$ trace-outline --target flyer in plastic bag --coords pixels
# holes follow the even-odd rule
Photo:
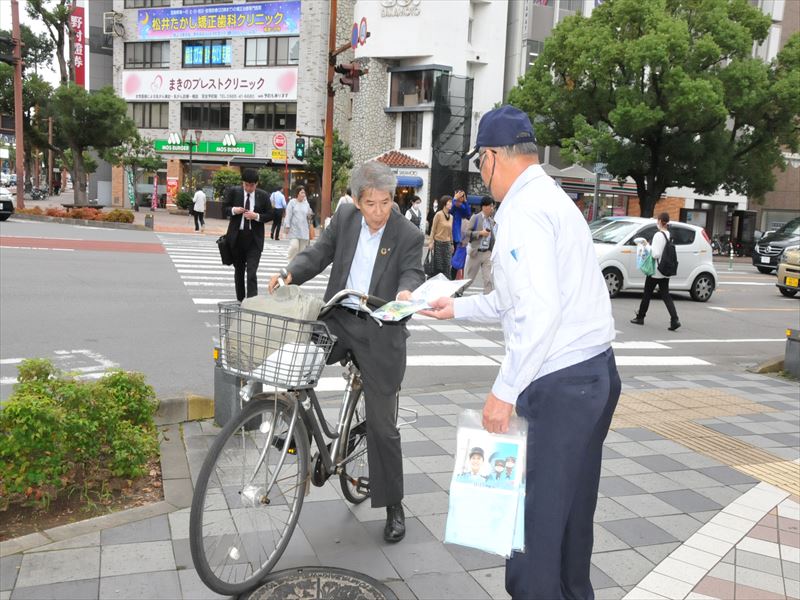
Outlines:
[[[450,487],[449,508],[444,542],[466,546],[507,557],[514,551],[524,551],[524,511],[526,442],[527,424],[523,419],[512,417],[509,432],[505,434],[492,434],[483,429],[481,412],[466,409],[459,415],[455,464]]]

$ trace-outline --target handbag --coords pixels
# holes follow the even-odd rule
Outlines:
[[[423,264],[423,268],[424,272],[427,277],[431,277],[434,275],[433,252],[428,248]]]
[[[652,255],[649,248],[642,244],[637,244],[637,266],[642,273],[646,276],[652,276],[656,270],[656,265],[655,260]]]
[[[234,263],[234,259],[233,252],[231,248],[226,235],[223,235],[218,238],[217,243],[218,249],[220,253],[221,261],[223,265],[231,265]]]

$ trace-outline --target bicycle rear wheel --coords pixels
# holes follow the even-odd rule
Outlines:
[[[215,439],[203,464],[195,486],[190,515],[190,550],[195,567],[201,580],[214,592],[224,595],[238,595],[256,586],[275,566],[289,541],[302,507],[308,474],[308,440],[304,423],[298,414],[292,429],[291,420],[295,402],[286,399],[259,395],[254,397],[241,413],[224,427]],[[274,484],[268,488],[274,476]]]
[[[369,482],[369,467],[367,449],[366,411],[363,387],[357,387],[350,392],[355,395],[355,400],[351,403],[345,427],[342,433],[345,445],[342,453],[345,463],[340,478],[341,488],[346,499],[354,504],[359,504],[370,496],[368,489],[360,488],[357,484],[359,479]]]

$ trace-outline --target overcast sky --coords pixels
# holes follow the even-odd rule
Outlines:
[[[19,0],[20,22],[26,24],[35,32],[43,32],[47,30],[40,21],[32,20],[27,14],[27,2],[24,0]],[[11,31],[12,27],[11,8],[11,0],[0,0],[0,29]],[[59,76],[56,69],[58,69],[57,62],[54,57],[52,68],[54,70],[39,70],[39,74],[52,85],[57,85],[59,81]]]

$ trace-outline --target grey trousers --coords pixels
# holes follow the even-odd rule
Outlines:
[[[324,319],[337,339],[327,364],[340,361],[349,349],[353,353],[361,371],[364,386],[367,426],[367,447],[372,508],[382,507],[399,503],[404,496],[401,439],[397,424],[398,401],[397,396],[406,369],[406,339],[408,335],[405,326],[388,324],[381,327],[371,318],[362,318],[344,310],[334,309]]]

